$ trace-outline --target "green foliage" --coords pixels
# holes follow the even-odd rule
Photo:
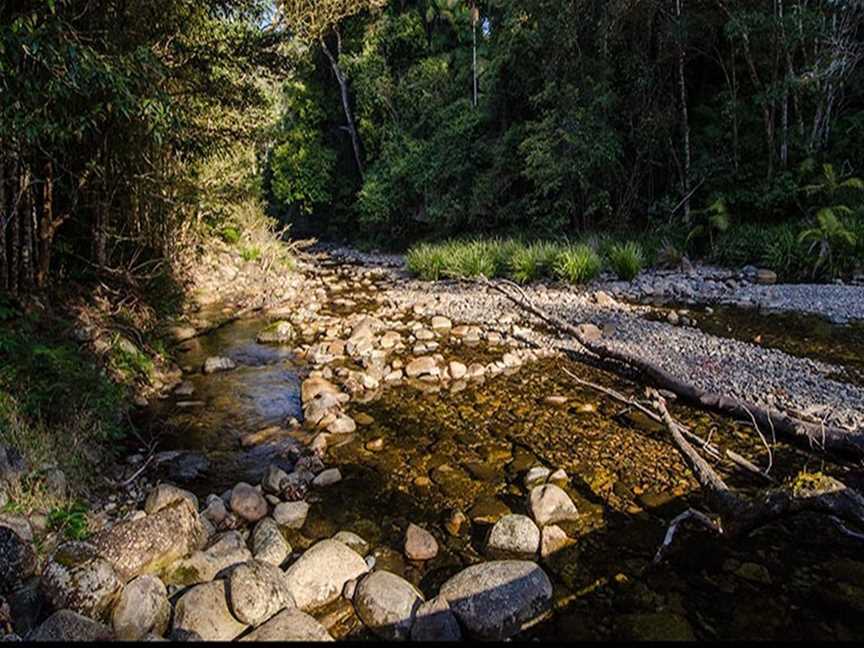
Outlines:
[[[65,506],[53,509],[48,514],[49,529],[61,533],[66,539],[79,541],[87,538],[90,533],[87,515],[88,509],[87,505],[81,502],[75,502]]]
[[[521,284],[529,283],[542,277],[551,275],[554,262],[559,250],[558,246],[547,242],[535,242],[515,250],[510,259],[510,270],[513,279]]]
[[[258,261],[261,257],[262,253],[259,247],[252,246],[250,247],[246,247],[241,250],[241,257],[244,261],[251,262]]]
[[[409,272],[418,276],[422,279],[432,281],[440,279],[443,275],[447,267],[447,260],[445,251],[443,246],[426,243],[421,243],[411,248],[406,255],[406,264]]]
[[[240,234],[236,228],[232,226],[226,226],[221,230],[220,235],[223,241],[229,244],[236,244],[241,239]]]
[[[816,216],[817,226],[803,231],[799,236],[799,243],[810,243],[809,253],[819,250],[812,267],[812,273],[814,277],[821,271],[833,278],[843,270],[843,260],[840,255],[854,250],[857,240],[854,233],[840,220],[837,213],[852,214],[850,209],[841,210],[839,206],[821,208]]]
[[[595,278],[600,272],[602,268],[602,262],[596,251],[588,245],[580,244],[560,250],[553,264],[554,273],[559,278],[574,284],[584,284]]]
[[[709,250],[713,250],[716,235],[727,231],[731,224],[731,217],[726,202],[723,198],[718,198],[706,208],[692,211],[691,214],[697,218],[699,222],[692,228],[688,234],[686,242],[688,246],[695,241],[707,238]]]
[[[642,271],[645,266],[645,256],[641,246],[637,242],[630,241],[623,244],[617,243],[612,246],[607,254],[607,258],[610,266],[620,280],[631,281]]]

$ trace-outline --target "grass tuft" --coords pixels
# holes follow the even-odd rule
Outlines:
[[[598,276],[602,267],[601,259],[595,250],[586,244],[581,244],[566,248],[559,252],[555,260],[553,269],[556,277],[574,284],[585,284]]]
[[[645,265],[645,256],[641,246],[637,242],[630,241],[625,243],[616,243],[610,246],[607,256],[610,267],[620,280],[630,281],[637,277],[643,269]]]

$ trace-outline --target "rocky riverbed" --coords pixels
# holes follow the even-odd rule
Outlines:
[[[123,474],[133,476],[103,528],[87,538],[44,550],[43,531],[21,515],[0,517],[4,630],[29,639],[144,638],[251,640],[528,638],[643,639],[696,638],[855,638],[864,632],[858,619],[864,586],[860,547],[826,520],[804,514],[733,544],[699,531],[683,534],[665,562],[652,562],[670,519],[690,507],[704,507],[697,485],[658,426],[632,409],[575,384],[561,369],[636,397],[640,388],[605,372],[575,363],[552,349],[563,342],[499,297],[475,286],[454,283],[422,284],[403,276],[395,259],[353,258],[376,265],[356,268],[324,257],[306,267],[290,287],[294,298],[195,338],[238,308],[210,299],[184,324],[177,358],[183,373],[149,406],[149,424],[165,427],[159,455],[130,457]],[[606,291],[537,286],[530,293],[541,306],[575,322],[593,322],[608,343],[644,353],[695,380],[802,408],[828,404],[835,410],[824,417],[853,431],[861,424],[859,387],[831,379],[829,364],[699,332],[682,313],[676,324],[647,320],[648,307],[629,305]],[[750,426],[675,406],[675,414],[696,432],[764,467],[769,456]],[[780,441],[772,446],[772,478],[783,481],[812,466],[813,455]],[[858,466],[819,459],[819,468],[861,488]],[[746,492],[764,484],[723,464],[723,477]]]

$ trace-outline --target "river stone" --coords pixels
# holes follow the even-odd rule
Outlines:
[[[288,481],[288,474],[283,470],[274,464],[270,464],[267,469],[261,484],[264,492],[279,495]]]
[[[538,526],[542,527],[547,524],[575,519],[578,515],[577,509],[568,495],[558,486],[551,484],[546,484],[532,488],[529,498],[529,507],[531,514]]]
[[[233,489],[231,494],[230,505],[231,509],[239,516],[249,522],[256,522],[267,515],[268,511],[268,504],[260,492],[250,485],[241,481]]]
[[[316,398],[320,395],[330,395],[337,396],[341,393],[338,387],[324,378],[318,377],[310,377],[303,381],[301,388],[301,399],[304,406],[308,403]]]
[[[86,542],[67,542],[59,547],[42,573],[41,588],[46,598],[54,609],[68,609],[96,620],[106,619],[107,615],[123,587],[123,583],[111,563],[102,557],[95,546]]]
[[[468,372],[468,368],[463,363],[456,361],[451,361],[448,366],[449,367],[450,377],[454,380],[460,380],[466,376]]]
[[[235,565],[252,559],[252,555],[238,531],[229,531],[218,537],[214,543],[204,551],[196,551],[190,557],[175,563],[167,570],[163,580],[168,584],[189,586],[212,581],[222,572]]]
[[[287,502],[278,504],[274,509],[273,516],[277,524],[292,529],[299,529],[303,527],[309,511],[309,504],[301,500],[296,502]]]
[[[487,544],[487,550],[494,555],[527,557],[536,555],[540,545],[540,531],[536,524],[527,516],[515,514],[511,514],[503,517],[493,526]]]
[[[187,499],[195,510],[198,511],[198,499],[194,494],[186,490],[181,489],[169,484],[160,484],[149,493],[145,503],[144,509],[147,514],[153,514],[173,503],[182,499]]]
[[[174,612],[173,631],[196,632],[204,641],[232,641],[248,627],[234,617],[228,605],[228,587],[226,581],[218,580],[193,587],[180,597],[176,604]]]
[[[436,557],[439,549],[438,544],[433,535],[424,529],[412,523],[410,523],[406,531],[404,546],[405,555],[410,559],[420,561],[430,560]]]
[[[428,356],[424,356],[412,360],[405,368],[405,374],[410,378],[415,378],[428,375],[429,376],[437,377],[440,371],[434,358]]]
[[[285,642],[332,642],[333,638],[324,627],[315,618],[296,608],[289,608],[282,611],[249,634],[243,637],[240,641]]]
[[[380,637],[386,640],[408,640],[417,609],[424,600],[422,596],[411,583],[396,575],[385,571],[376,571],[362,579],[357,587],[353,598],[354,606],[361,621]]]
[[[255,559],[239,565],[231,571],[228,582],[230,595],[231,609],[238,620],[249,625],[258,626],[286,607],[294,607],[294,601],[289,590],[285,574],[276,566]]]
[[[228,371],[236,368],[236,364],[231,358],[214,356],[206,359],[203,368],[203,374],[212,374],[217,372]]]
[[[291,547],[284,537],[274,519],[267,517],[258,522],[252,533],[252,552],[255,559],[278,567],[286,561],[291,552]]]
[[[446,599],[441,596],[437,596],[429,601],[421,604],[417,610],[414,623],[411,630],[411,640],[425,642],[460,641],[462,637],[461,628]]]
[[[529,469],[525,475],[523,482],[526,488],[529,489],[534,486],[542,484],[546,482],[551,472],[550,469],[542,466],[536,466]]]
[[[282,320],[274,323],[268,326],[259,333],[256,339],[259,344],[285,344],[291,341],[295,335],[294,330],[290,322]]]
[[[371,547],[368,542],[358,535],[352,532],[343,530],[334,535],[332,539],[344,544],[361,556],[365,557],[368,554]]]
[[[556,525],[547,525],[542,529],[541,542],[541,558],[547,559],[557,552],[574,543],[574,541],[568,537],[565,531]]]
[[[37,557],[32,544],[24,539],[9,526],[0,526],[0,595],[10,592],[20,583],[35,572],[37,565]]]
[[[171,612],[171,607],[167,597],[167,590],[161,580],[151,575],[145,575],[137,578],[126,585],[112,613],[112,625],[117,639],[135,641],[139,640],[149,633],[161,636],[167,629]]]
[[[441,332],[450,330],[452,327],[452,321],[446,317],[442,316],[434,316],[431,321],[431,327],[433,330]]]
[[[326,539],[318,542],[309,549],[294,563],[286,571],[289,587],[297,606],[305,611],[316,609],[339,598],[346,582],[359,577],[369,571],[365,562],[357,553],[341,543],[331,539]]]
[[[313,480],[312,484],[317,487],[324,487],[332,485],[339,482],[342,478],[340,470],[337,468],[330,468],[319,473]]]
[[[152,514],[136,520],[124,521],[95,534],[88,541],[96,547],[99,554],[111,563],[124,583],[141,574],[159,572],[172,563],[188,555],[203,545],[205,537],[199,516],[188,500],[182,499]]]
[[[67,609],[63,609],[56,612],[50,616],[37,628],[25,637],[28,641],[39,642],[54,642],[58,643],[75,642],[94,642],[109,641],[114,638],[111,630],[105,625]]]
[[[454,613],[471,636],[479,639],[500,640],[514,636],[527,624],[551,609],[552,585],[547,575],[536,563],[525,561],[494,561],[471,566],[451,578],[442,586],[440,593],[449,603]]]
[[[214,526],[218,526],[225,520],[228,513],[226,506],[223,500],[219,497],[211,496],[212,499],[208,498],[208,502],[207,506],[201,515],[210,521]]]

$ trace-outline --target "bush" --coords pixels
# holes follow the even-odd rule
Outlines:
[[[626,243],[617,243],[611,246],[607,255],[610,266],[619,279],[629,281],[633,279],[641,272],[645,265],[645,257],[641,246],[635,242],[631,241]]]
[[[600,272],[603,265],[597,252],[587,245],[582,244],[566,248],[557,254],[554,264],[554,272],[557,277],[574,284],[586,283],[595,278]]]
[[[555,244],[546,242],[536,242],[529,245],[521,247],[514,252],[509,263],[510,276],[519,283],[529,283],[552,273],[552,267],[559,250]]]

